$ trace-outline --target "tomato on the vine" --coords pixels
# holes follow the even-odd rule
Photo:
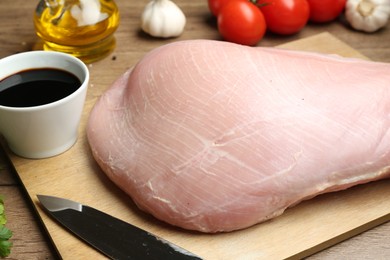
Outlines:
[[[219,13],[223,6],[227,4],[227,3],[232,0],[208,0],[208,6],[210,11],[213,15],[217,17]]]
[[[309,4],[310,8],[310,21],[316,22],[320,23],[329,22],[335,19],[340,15],[344,8],[346,4],[346,0],[307,0]]]
[[[260,2],[265,4],[260,7],[266,21],[267,29],[272,32],[277,34],[288,35],[296,33],[300,31],[307,23],[309,18],[310,12],[309,5],[307,0],[265,0]]]
[[[247,45],[251,46],[257,44],[263,37],[265,33],[266,29],[266,25],[263,14],[256,5],[252,3],[247,0],[235,0],[227,3],[220,11],[217,22],[218,24],[218,29],[223,38],[228,41],[240,44]]]

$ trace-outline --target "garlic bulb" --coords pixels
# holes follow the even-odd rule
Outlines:
[[[171,37],[176,37],[180,35],[183,31],[186,23],[186,18],[184,14],[180,8],[176,4],[169,0],[152,0],[146,5],[141,17],[141,28],[147,33],[153,36],[166,38]]]
[[[345,11],[345,16],[347,20],[354,29],[363,31],[368,32],[374,32],[383,27],[388,23],[390,15],[390,0],[347,0]]]

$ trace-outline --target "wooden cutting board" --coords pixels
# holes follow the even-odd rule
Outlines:
[[[287,210],[282,216],[242,231],[220,234],[202,234],[185,231],[169,226],[138,210],[129,197],[112,184],[98,167],[91,156],[85,133],[86,121],[93,105],[101,94],[108,86],[96,87],[95,82],[99,81],[99,65],[90,66],[92,80],[80,128],[80,136],[76,144],[70,150],[56,157],[39,160],[30,160],[17,157],[8,151],[9,156],[36,209],[61,256],[65,259],[97,259],[104,258],[101,254],[83,243],[62,228],[42,211],[36,198],[37,194],[52,195],[71,199],[89,205],[156,234],[207,259],[269,259],[302,258],[380,224],[390,220],[390,179],[359,186],[344,191],[322,195]],[[366,58],[353,49],[328,33],[325,33],[279,46],[284,48],[331,53],[347,56]],[[119,76],[127,68],[112,66],[110,72]]]

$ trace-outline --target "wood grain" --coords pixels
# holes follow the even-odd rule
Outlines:
[[[178,40],[203,38],[220,40],[214,21],[209,14],[206,1],[192,1],[180,0],[174,1],[180,6],[187,16],[187,25],[184,33],[179,39],[160,40],[148,37],[139,31],[139,15],[147,1],[133,1],[117,0],[121,15],[121,24],[116,34],[118,45],[114,53],[103,61],[90,65],[92,81],[90,87],[100,89],[108,87],[111,82],[133,64],[148,51],[159,45]],[[6,202],[11,212],[10,219],[18,243],[11,255],[10,259],[49,259],[56,258],[55,252],[48,246],[50,242],[41,230],[34,216],[34,211],[30,209],[29,198],[24,196],[22,187],[9,169],[0,169],[0,193],[7,192],[7,197],[12,197],[11,203]],[[323,25],[309,24],[301,33],[287,37],[281,37],[270,34],[258,45],[265,46],[274,46],[310,36],[327,31],[371,59],[378,61],[390,62],[390,31],[389,26],[374,34],[365,34],[351,30],[341,19],[333,23]],[[1,22],[0,33],[0,57],[4,57],[14,53],[31,50],[37,42],[32,23],[32,15],[36,5],[36,1],[12,0],[3,0],[0,6],[0,18]],[[314,255],[309,258],[316,259],[386,259],[390,254],[390,223],[387,223]],[[37,183],[41,182],[61,189],[62,187],[50,173],[44,173],[44,169],[37,169],[32,176]],[[90,194],[85,198],[89,199],[96,194],[95,187],[79,183],[79,189],[88,188]],[[58,171],[73,161],[68,161],[50,168],[50,172]],[[76,196],[73,191],[63,192],[69,197]],[[108,182],[96,169],[101,182]],[[9,166],[5,160],[0,161],[0,167]],[[104,184],[105,190],[116,189],[108,184]],[[115,196],[119,201],[124,195],[119,192]],[[125,203],[124,208],[133,207],[130,203]],[[149,219],[140,212],[140,217]],[[98,94],[92,94],[93,98],[97,98]],[[77,259],[76,255],[72,255],[71,259]],[[201,244],[206,247],[215,245]],[[64,171],[65,176],[70,172]],[[237,246],[233,244],[228,248]],[[279,251],[284,247],[278,247]],[[84,173],[80,173],[82,178]]]
[[[26,199],[24,189],[20,184],[11,166],[7,160],[3,151],[1,149],[0,154],[0,194],[5,198],[5,209],[7,220],[6,226],[13,231],[13,235],[11,239],[13,246],[11,250],[11,254],[7,259],[53,259],[57,257],[56,251],[49,239],[39,217],[37,215],[33,209],[30,201]]]

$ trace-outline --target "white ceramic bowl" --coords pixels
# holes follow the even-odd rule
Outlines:
[[[80,60],[70,55],[58,52],[46,51],[30,51],[9,56],[0,60],[0,80],[18,72],[29,69],[48,68],[61,69],[69,72],[78,77],[82,84],[76,91],[60,100],[50,103],[42,105],[29,107],[18,107],[0,106],[0,132],[4,137],[7,142],[10,149],[16,154],[23,157],[32,158],[44,158],[57,155],[67,150],[76,142],[78,134],[78,128],[85,100],[89,79],[89,72],[87,66]]]

